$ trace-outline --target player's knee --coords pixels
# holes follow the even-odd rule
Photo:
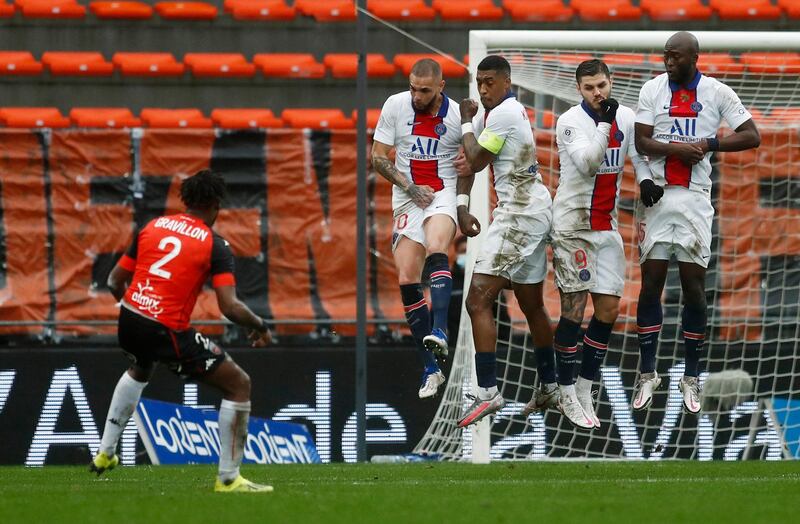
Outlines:
[[[606,304],[599,308],[595,308],[594,316],[599,320],[606,323],[614,323],[619,315],[619,303],[618,303]]]
[[[233,385],[231,393],[232,393],[239,399],[245,400],[250,398],[251,386],[251,380],[249,375],[243,370],[239,369],[239,372]]]
[[[489,311],[491,312],[494,300],[489,300],[487,296],[478,289],[474,288],[470,288],[465,305],[467,311],[470,316],[484,312]]]

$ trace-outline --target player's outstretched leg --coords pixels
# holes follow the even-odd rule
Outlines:
[[[653,392],[661,385],[661,380],[656,371],[656,359],[659,336],[663,320],[663,313],[661,303],[661,296],[667,273],[669,261],[654,259],[647,260],[641,265],[642,271],[642,282],[637,305],[637,326],[640,356],[639,369],[640,373],[635,388],[633,404],[633,410],[645,410],[652,404]]]
[[[500,292],[506,285],[507,281],[501,277],[477,274],[473,276],[466,302],[466,307],[471,320],[476,351],[475,356],[475,365],[478,388],[477,395],[467,397],[472,399],[472,403],[466,410],[458,421],[458,427],[464,427],[476,423],[485,417],[497,412],[505,406],[505,402],[497,387],[495,346],[496,342],[496,334],[494,318],[494,304]]]
[[[590,429],[594,427],[594,421],[586,414],[577,397],[574,382],[574,372],[577,361],[577,344],[580,328],[580,324],[562,316],[556,329],[554,343],[556,354],[558,372],[557,373],[560,392],[558,408],[565,417],[575,426],[584,429]]]
[[[134,373],[141,378],[149,375],[142,370],[137,371],[132,368],[121,376],[114,391],[106,420],[100,447],[89,466],[90,471],[99,475],[116,467],[119,462],[116,450],[119,439],[137,405],[142,392],[148,382],[141,382],[134,379],[130,373]]]
[[[209,373],[198,377],[202,381],[223,391],[224,397],[220,405],[218,422],[220,445],[218,473],[214,488],[214,492],[237,493],[264,493],[273,491],[273,486],[257,484],[241,476],[240,469],[248,432],[249,415],[251,406],[250,400],[250,378],[229,356]]]
[[[452,277],[449,267],[448,256],[444,253],[433,253],[426,258],[426,265],[430,273],[431,310],[433,323],[432,331],[422,339],[426,347],[438,356],[447,356],[449,351],[448,346],[448,340],[446,332],[448,316],[448,311],[452,289]]]
[[[600,422],[596,414],[592,394],[592,384],[606,355],[613,324],[600,321],[597,317],[593,315],[583,339],[583,352],[580,370],[575,386],[577,397],[586,414],[592,419],[595,428],[600,428]]]
[[[439,387],[445,382],[445,377],[439,367],[435,356],[426,346],[423,340],[430,332],[430,313],[420,283],[400,285],[401,296],[404,307],[406,319],[423,365],[423,373],[418,395],[422,399],[434,397],[438,392]]]

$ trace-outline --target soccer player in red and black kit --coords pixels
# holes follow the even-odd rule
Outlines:
[[[220,310],[228,319],[251,330],[249,336],[254,346],[265,346],[271,339],[266,323],[236,297],[233,256],[228,242],[211,229],[218,215],[225,190],[224,180],[219,174],[204,170],[182,182],[181,198],[187,209],[185,213],[155,218],[139,231],[128,250],[109,274],[108,285],[115,298],[120,301],[118,336],[121,347],[132,363],[120,379],[113,394],[99,450],[89,468],[98,474],[117,466],[119,459],[115,452],[120,437],[158,363],[162,363],[182,378],[202,382],[223,392],[219,415],[220,463],[214,490],[221,492],[269,492],[273,487],[250,482],[239,474],[247,432],[250,407],[250,378],[218,345],[190,327],[190,316],[203,285],[210,277]]]

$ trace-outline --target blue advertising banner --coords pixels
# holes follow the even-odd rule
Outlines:
[[[220,445],[218,426],[218,411],[211,409],[197,409],[183,405],[142,398],[134,415],[141,439],[153,464],[202,464],[218,462]],[[252,417],[249,421],[248,434],[242,462],[260,464],[302,463],[321,463],[320,458],[313,440],[307,428],[301,424],[275,421]]]

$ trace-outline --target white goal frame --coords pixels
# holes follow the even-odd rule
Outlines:
[[[477,72],[477,66],[488,53],[488,49],[507,48],[523,48],[549,50],[555,51],[559,49],[590,50],[598,49],[634,52],[662,49],[664,44],[676,31],[599,31],[477,30],[469,32],[469,94],[472,99],[479,99],[474,79]],[[691,31],[700,41],[702,51],[734,51],[738,50],[759,51],[800,50],[800,32],[777,32]],[[485,237],[489,216],[489,202],[488,169],[476,175],[476,181],[471,192],[470,211],[484,226],[481,234],[468,240],[467,259],[464,284],[464,302],[469,288],[476,255]],[[454,387],[462,388],[470,380],[474,392],[476,386],[474,364],[474,348],[469,317],[462,301],[461,327],[453,358],[453,369],[460,365],[470,369],[469,377],[453,373],[450,379],[461,379]],[[485,419],[461,434],[461,446],[472,448],[461,453],[462,458],[477,463],[488,463],[490,459],[490,429],[489,420]],[[443,401],[440,405],[428,434],[441,432]]]

